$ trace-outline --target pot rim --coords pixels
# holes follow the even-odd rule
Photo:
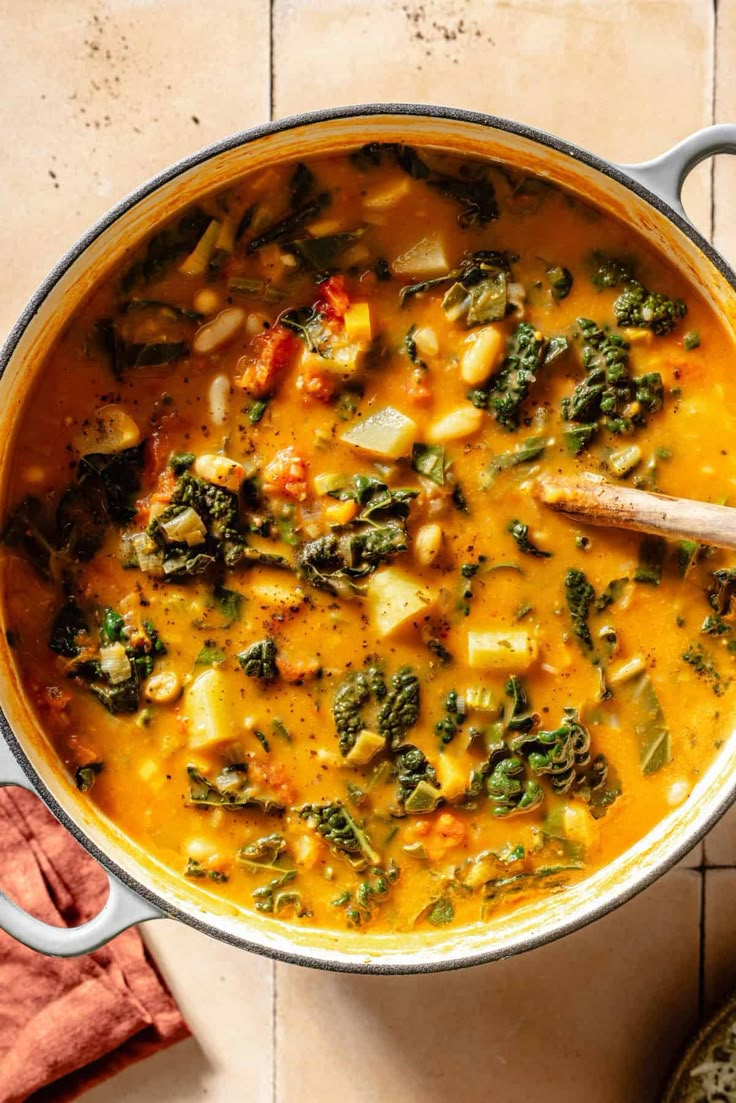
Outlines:
[[[121,199],[77,239],[46,276],[27,303],[0,349],[0,379],[4,374],[27,327],[57,283],[96,240],[135,205],[172,180],[222,154],[277,133],[332,121],[385,116],[434,119],[472,124],[518,136],[562,154],[593,169],[637,195],[666,218],[691,241],[736,292],[736,272],[694,226],[658,194],[642,184],[623,167],[536,127],[490,114],[453,107],[395,102],[361,104],[314,110],[257,125],[225,137],[173,163]],[[242,937],[217,926],[215,913],[208,921],[171,903],[127,872],[93,842],[68,814],[35,770],[1,708],[0,734],[39,797],[82,847],[106,870],[165,917],[180,921],[208,936],[274,960],[337,972],[379,975],[426,974],[484,964],[536,948],[566,936],[607,915],[645,889],[676,864],[710,830],[736,799],[736,778],[725,790],[704,821],[689,831],[675,847],[668,847],[649,871],[619,893],[557,924],[551,932],[540,927],[536,934],[518,939],[511,947],[480,948],[449,959],[434,956],[423,960],[418,956],[407,962],[382,962],[380,958],[349,961],[314,955],[308,948],[281,949]]]

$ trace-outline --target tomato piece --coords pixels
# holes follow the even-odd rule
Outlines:
[[[346,289],[344,275],[333,275],[320,284],[321,301],[316,305],[320,313],[342,319],[350,305],[350,298]]]

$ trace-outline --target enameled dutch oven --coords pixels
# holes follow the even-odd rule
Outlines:
[[[695,164],[717,153],[736,153],[736,124],[703,129],[652,162],[625,166],[609,163],[548,134],[506,120],[454,109],[404,105],[369,105],[302,115],[237,134],[171,167],[124,200],[87,233],[58,264],[31,299],[0,353],[0,440],[11,442],[20,404],[38,365],[75,307],[130,247],[180,208],[249,171],[278,162],[356,148],[369,141],[397,141],[495,159],[556,182],[629,224],[701,288],[732,329],[736,320],[736,274],[689,222],[679,200],[683,181]],[[0,640],[0,785],[19,785],[36,792],[78,841],[105,867],[111,885],[106,907],[91,922],[74,929],[57,929],[32,918],[0,894],[0,927],[39,952],[69,956],[89,952],[132,924],[168,916],[240,947],[291,962],[338,970],[374,973],[427,972],[491,961],[537,946],[571,932],[605,914],[654,881],[684,855],[719,818],[736,797],[736,737],[730,736],[688,799],[636,845],[605,868],[567,890],[470,928],[394,935],[355,931],[333,932],[280,924],[193,891],[129,840],[77,793],[46,744],[28,702],[24,700],[3,631]]]

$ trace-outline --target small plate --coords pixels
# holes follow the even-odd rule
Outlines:
[[[732,996],[702,1028],[689,1046],[671,1078],[660,1103],[727,1103],[736,1102],[736,996]]]

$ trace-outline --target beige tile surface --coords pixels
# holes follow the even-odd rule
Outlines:
[[[720,0],[718,7],[718,41],[717,45],[715,103],[717,121],[736,123],[736,71],[732,62],[736,54],[736,0]],[[732,264],[736,264],[736,156],[723,156],[716,159],[714,179],[715,191],[716,228],[715,243]]]
[[[273,964],[268,960],[238,951],[172,921],[159,921],[145,927],[145,937],[192,1030],[194,1037],[128,1070],[84,1096],[88,1103],[181,1103],[205,1099],[210,1103],[266,1103],[271,1100],[273,1052],[272,1043]]]
[[[457,105],[520,120],[557,133],[610,158],[628,162],[650,158],[692,131],[711,122],[714,18],[712,0],[623,0],[615,5],[596,0],[402,0],[347,0],[329,5],[306,0],[274,0],[274,108],[277,116],[327,104],[399,100]],[[696,221],[704,226],[709,220],[710,174],[702,173],[688,190],[688,206]]]
[[[314,1103],[328,1082],[330,1097],[355,1103],[432,1103],[450,1099],[462,1103],[493,1099],[509,1103],[643,1103],[651,1101],[697,1017],[699,939],[700,875],[679,869],[611,916],[561,942],[518,958],[465,972],[424,977],[375,978],[319,974],[285,966],[277,966],[276,1081],[278,1103]]]
[[[269,107],[269,0],[211,0],[206,4],[173,0],[0,0],[0,133],[2,140],[0,183],[0,253],[6,261],[0,268],[0,335],[5,332],[36,285],[77,236],[119,198],[167,164],[217,138],[267,118]]]
[[[171,923],[151,924],[146,936],[197,1037],[134,1068],[86,1096],[90,1103],[189,1103],[198,1099],[221,1103],[312,1103],[326,1095],[353,1103],[499,1099],[503,1103],[649,1103],[698,1013],[701,875],[682,866],[623,909],[569,939],[519,959],[453,975],[383,979],[317,974],[289,967],[275,967]],[[126,191],[174,159],[224,134],[268,117],[270,0],[0,0],[0,251],[0,333],[5,332],[33,287],[76,235]],[[327,104],[400,99],[461,105],[528,121],[623,162],[645,159],[712,119],[715,3],[706,0],[423,0],[273,0],[274,107],[277,116]],[[736,898],[736,870],[714,870],[705,879],[704,993],[708,1005],[736,983],[732,930]],[[719,0],[715,117],[736,120],[736,0]],[[715,171],[718,245],[736,261],[736,159],[721,158]],[[702,165],[687,185],[686,206],[701,227],[710,224],[710,168]],[[736,865],[736,811],[707,840],[707,861]],[[700,846],[682,865],[701,863]]]

